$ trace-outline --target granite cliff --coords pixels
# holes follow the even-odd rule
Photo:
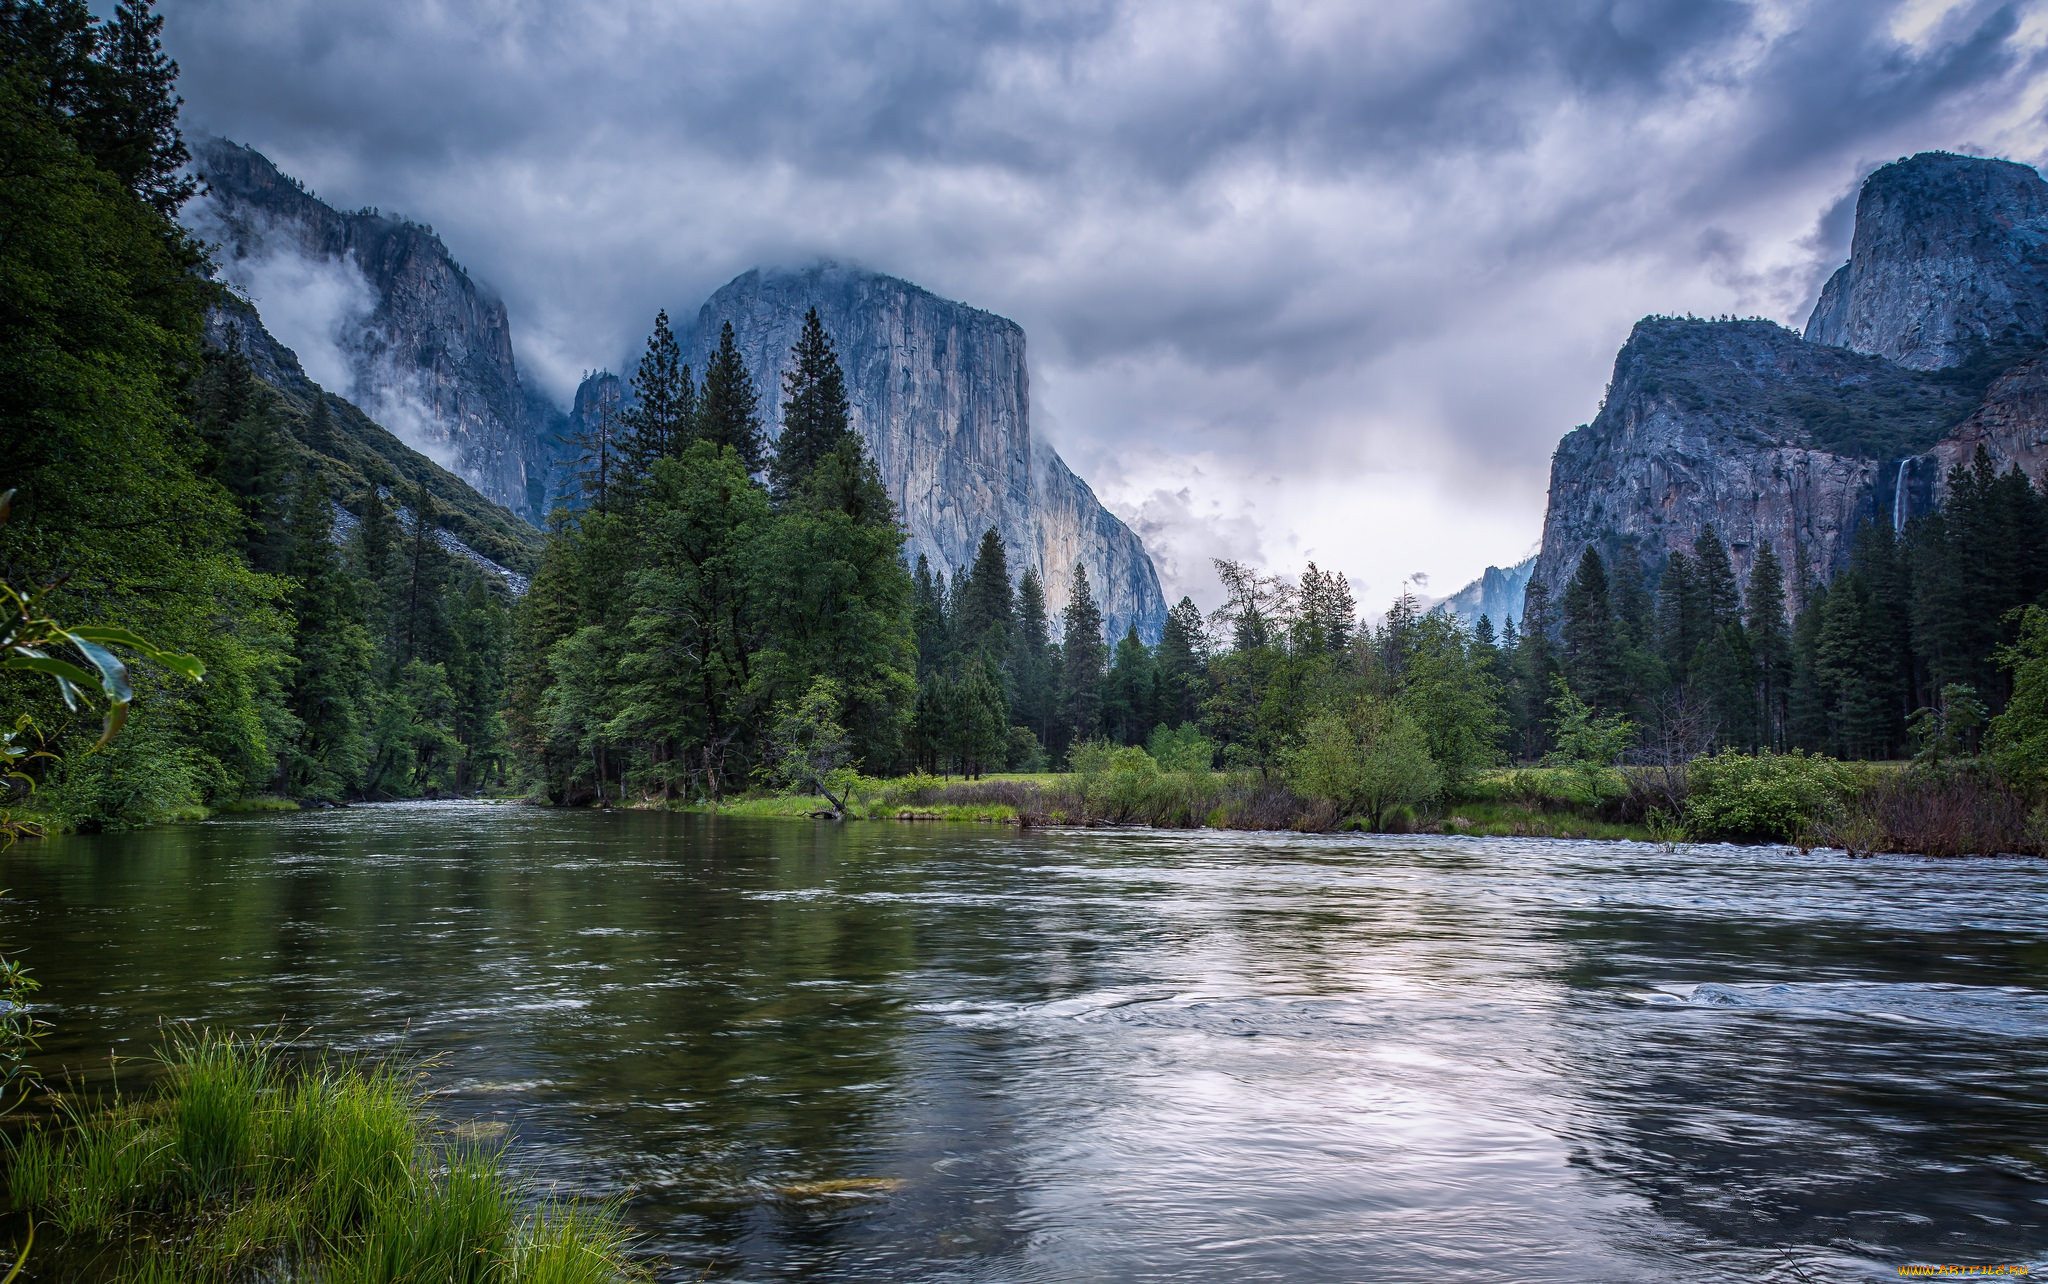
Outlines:
[[[404,443],[349,401],[323,388],[306,374],[295,352],[270,334],[253,305],[231,298],[207,315],[207,342],[216,349],[237,348],[248,358],[253,373],[278,393],[287,411],[283,423],[301,457],[311,459],[326,477],[337,504],[337,532],[352,530],[372,485],[400,508],[422,483],[436,502],[439,540],[451,552],[499,576],[514,594],[522,593],[540,555],[541,532],[507,509],[488,500],[462,479]],[[324,401],[328,414],[324,427],[317,424],[316,408]]]
[[[1940,502],[1946,471],[1983,445],[2000,468],[2016,465],[2036,477],[2048,459],[2048,357],[2036,356],[2048,342],[2048,188],[2033,170],[2006,162],[1930,152],[1884,167],[1867,179],[1859,199],[1851,258],[1828,282],[1803,335],[1772,322],[1652,317],[1639,322],[1617,357],[1606,399],[1593,421],[1566,435],[1554,455],[1543,542],[1533,577],[1558,593],[1588,545],[1606,557],[1639,556],[1652,574],[1711,523],[1727,543],[1740,575],[1768,543],[1789,567],[1801,556],[1824,579],[1847,558],[1858,525],[1881,520],[1897,527]]]
[[[542,515],[556,458],[560,413],[522,386],[514,360],[504,304],[468,276],[429,227],[369,210],[339,212],[305,191],[261,154],[223,139],[205,137],[194,142],[195,166],[209,189],[187,216],[202,236],[218,245],[219,274],[270,311],[272,324],[289,319],[286,335],[324,384],[497,502],[537,522]]]
[[[1511,567],[1488,566],[1480,577],[1431,607],[1432,612],[1450,616],[1468,625],[1475,625],[1484,616],[1498,633],[1510,619],[1520,622],[1523,613],[1526,588],[1537,560],[1532,556]]]
[[[1051,610],[1064,607],[1074,564],[1083,564],[1113,637],[1133,626],[1155,641],[1167,610],[1154,568],[1139,539],[1103,506],[1051,448],[1032,436],[1024,332],[1014,321],[939,297],[900,279],[827,263],[798,271],[747,271],[714,293],[679,335],[686,356],[699,370],[727,320],[761,392],[763,417],[771,437],[779,433],[782,378],[807,310],[814,306],[834,340],[847,381],[852,423],[870,448],[909,535],[907,557],[924,556],[950,578],[971,563],[982,532],[994,527],[1005,543],[1013,575],[1034,566],[1043,578]],[[593,376],[578,393],[579,408],[609,376]]]

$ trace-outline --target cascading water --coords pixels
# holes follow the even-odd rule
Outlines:
[[[1895,483],[1893,522],[1895,534],[1902,531],[1905,514],[1906,481],[1908,472],[1913,462],[1910,457],[1900,461]]]

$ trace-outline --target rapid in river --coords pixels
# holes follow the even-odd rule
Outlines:
[[[22,844],[7,855],[0,931],[44,984],[45,1063],[103,1083],[111,1056],[146,1057],[171,1021],[273,1031],[295,1044],[426,1059],[437,1110],[470,1135],[508,1141],[514,1165],[561,1190],[618,1199],[662,1279],[772,1281],[1789,1281],[1895,1278],[1902,1262],[2048,1263],[2048,864],[1865,859],[1781,849],[1514,840],[807,823],[458,803],[359,807]]]

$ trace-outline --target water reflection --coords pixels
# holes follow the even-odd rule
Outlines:
[[[442,804],[248,819],[24,847],[10,857],[11,919],[55,1010],[49,1060],[76,1067],[147,1049],[163,1019],[278,1026],[316,1041],[432,1056],[443,1103],[458,1120],[508,1124],[537,1174],[581,1191],[620,1196],[672,1279],[1782,1280],[1893,1277],[1901,1260],[2028,1261],[2041,1245],[2040,1111],[2048,1099],[2048,896],[2032,863],[1855,862],[1774,851],[1472,840],[1016,831],[876,824],[836,826]]]

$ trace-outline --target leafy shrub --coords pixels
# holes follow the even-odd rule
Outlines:
[[[1752,756],[1730,749],[1692,763],[1686,815],[1687,828],[1695,837],[1792,842],[1801,838],[1816,822],[1837,812],[1854,783],[1847,769],[1834,760],[1797,751],[1784,755],[1768,753]]]
[[[2048,612],[2031,605],[2024,613],[2017,642],[2000,650],[1999,661],[2013,672],[2013,693],[2004,711],[1991,722],[1991,756],[2005,778],[2023,790],[2037,790],[2048,784]]]
[[[1298,790],[1311,799],[1327,800],[1349,813],[1363,815],[1376,830],[1394,808],[1429,802],[1443,787],[1442,771],[1432,759],[1424,732],[1406,712],[1389,701],[1366,697],[1355,702],[1347,711],[1318,714],[1305,726],[1302,745],[1285,757],[1288,777]]]
[[[1211,769],[1215,759],[1216,747],[1193,723],[1185,723],[1177,728],[1170,728],[1163,724],[1155,728],[1148,738],[1146,749],[1163,770],[1177,772],[1205,772]]]

